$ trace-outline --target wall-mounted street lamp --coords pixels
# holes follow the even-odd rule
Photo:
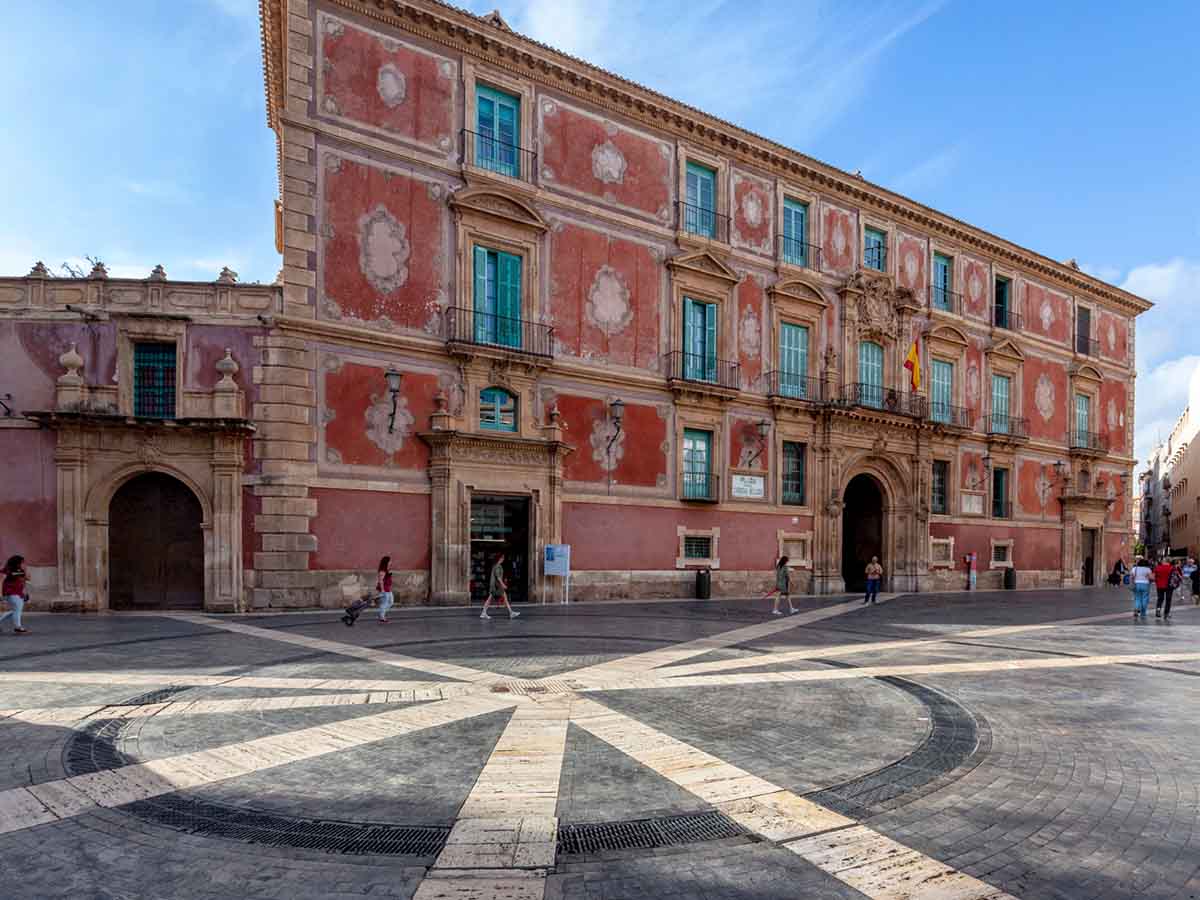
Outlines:
[[[3,415],[6,417],[11,417],[13,413],[12,407],[8,404],[11,404],[13,400],[13,395],[10,393],[5,393],[0,399],[0,407],[3,407]]]
[[[770,429],[770,422],[764,418],[758,423],[756,427],[758,434],[759,446],[755,453],[750,459],[747,464],[748,467],[753,465],[762,454],[767,445],[767,440]]]
[[[391,409],[388,430],[389,434],[394,432],[394,426],[398,403],[398,396],[400,391],[403,374],[399,371],[393,368],[389,368],[385,373],[385,380],[387,388],[391,396]]]
[[[609,406],[610,416],[610,420],[613,426],[613,431],[608,441],[606,449],[606,454],[610,452],[613,445],[622,430],[623,424],[624,408],[624,404],[622,400],[618,398],[611,401]]]
[[[981,477],[968,486],[967,490],[978,490],[986,486],[989,477],[992,469],[993,461],[989,453],[986,453],[982,458],[982,466],[983,472]]]

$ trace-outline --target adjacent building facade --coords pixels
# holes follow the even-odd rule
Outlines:
[[[281,193],[276,225],[283,266],[277,286],[240,285],[229,272],[210,284],[110,279],[100,266],[88,279],[51,279],[43,268],[0,283],[0,332],[16,415],[0,420],[0,442],[17,467],[15,514],[0,523],[4,552],[25,552],[45,599],[67,608],[194,606],[222,609],[341,604],[389,553],[404,601],[460,604],[480,595],[489,562],[504,551],[516,599],[555,598],[563,586],[543,573],[545,545],[571,545],[571,599],[692,595],[696,568],[711,569],[715,593],[742,595],[768,587],[775,557],[787,555],[801,590],[827,594],[856,584],[869,557],[880,556],[889,590],[960,588],[972,552],[985,588],[1015,567],[1021,586],[1069,586],[1092,581],[1118,556],[1131,556],[1134,318],[1150,306],[1145,300],[513,33],[497,14],[480,18],[433,1],[263,0],[268,121],[278,136]]]
[[[1200,369],[1193,373],[1189,386],[1188,403],[1166,440],[1154,449],[1139,477],[1141,518],[1139,536],[1148,553],[1154,556],[1194,556],[1200,553],[1200,447],[1195,446],[1195,438],[1200,429]]]

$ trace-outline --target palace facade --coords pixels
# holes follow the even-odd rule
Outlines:
[[[0,445],[10,466],[0,538],[4,554],[23,552],[34,571],[34,601],[67,609],[197,607],[225,610],[340,604],[370,584],[377,559],[390,553],[401,601],[461,604],[480,594],[489,560],[506,552],[516,599],[557,599],[562,586],[542,572],[546,544],[571,545],[572,600],[693,595],[696,568],[711,569],[714,594],[743,596],[769,587],[774,559],[787,554],[801,590],[829,594],[857,584],[869,556],[880,556],[890,591],[961,588],[966,554],[976,553],[980,587],[996,587],[1011,568],[1020,587],[1081,585],[1130,553],[1135,317],[1151,304],[1095,278],[513,33],[497,13],[480,18],[432,0],[262,0],[268,123],[278,136],[280,193],[275,222],[283,266],[277,285],[243,285],[228,271],[211,283],[112,279],[100,265],[85,279],[54,278],[39,264],[25,277],[0,280],[0,335],[11,416],[0,416]],[[904,364],[915,345],[919,386]]]

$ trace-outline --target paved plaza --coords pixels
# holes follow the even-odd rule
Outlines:
[[[855,598],[803,598],[796,616],[772,617],[763,601],[664,602],[527,607],[519,620],[458,609],[404,609],[384,628],[366,616],[350,629],[329,612],[227,617],[187,614],[28,617],[30,636],[0,635],[0,894],[7,900],[191,900],[195,898],[494,898],[506,900],[684,898],[1181,898],[1200,895],[1200,608],[1181,602],[1171,622],[1134,623],[1126,590],[898,596],[866,608]]]

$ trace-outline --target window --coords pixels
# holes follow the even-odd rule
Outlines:
[[[707,560],[711,558],[712,546],[712,538],[708,536],[702,536],[688,535],[684,537],[684,555],[685,559],[692,559]]]
[[[1081,306],[1076,309],[1076,352],[1081,354],[1088,355],[1090,350],[1091,338],[1090,309]]]
[[[1010,430],[1010,403],[1011,381],[1010,376],[998,375],[994,374],[992,378],[992,415],[991,430],[996,433],[1007,434]]]
[[[998,327],[1009,329],[1013,326],[1010,322],[1010,296],[1011,282],[1005,278],[997,277],[995,281],[994,324]]]
[[[992,548],[992,563],[1000,563],[1005,564],[1009,563],[1011,547],[1008,543],[995,543]]]
[[[950,423],[952,415],[953,385],[954,367],[952,363],[934,359],[931,364],[932,397],[931,410],[931,417],[935,422]]]
[[[887,236],[885,232],[872,228],[864,228],[864,256],[863,261],[864,267],[880,271],[886,271],[886,252]]]
[[[511,177],[520,177],[518,154],[520,101],[518,97],[480,85],[476,89],[476,107],[477,111],[475,161],[477,166]]]
[[[686,200],[683,221],[683,230],[690,233],[711,237],[716,237],[716,175],[713,169],[688,161],[686,168]]]
[[[711,488],[712,483],[710,466],[712,436],[711,432],[685,428],[683,440],[683,497],[689,499],[713,499]]]
[[[1008,470],[1003,468],[994,468],[992,476],[992,514],[994,518],[1009,518],[1008,489]]]
[[[718,342],[717,323],[718,305],[684,297],[683,335],[684,359],[684,377],[691,380],[715,382],[717,378],[717,346]]]
[[[1090,431],[1090,398],[1084,394],[1075,394],[1075,429],[1080,439],[1085,439]]]
[[[781,396],[803,399],[808,398],[809,388],[807,379],[808,365],[809,328],[791,323],[781,323],[779,354],[780,382],[779,391]]]
[[[134,343],[134,416],[167,419],[176,417],[176,347],[174,343],[146,342]]]
[[[784,204],[784,212],[783,261],[798,266],[808,266],[807,256],[806,228],[808,205],[785,197]]]
[[[517,432],[516,399],[511,393],[499,388],[488,388],[480,392],[480,428],[490,430],[513,432]]]
[[[934,460],[932,464],[931,493],[931,511],[935,514],[948,514],[948,506],[949,463],[943,460]]]
[[[522,260],[520,256],[476,246],[474,250],[474,326],[476,343],[500,345],[519,348],[522,343],[521,312],[521,280]]]
[[[952,274],[953,262],[951,258],[942,254],[934,254],[934,278],[932,304],[934,308],[947,311],[952,311]]]
[[[879,344],[864,340],[859,346],[858,366],[859,400],[863,405],[879,408],[883,402],[883,348]]]
[[[782,490],[782,503],[789,505],[804,505],[806,501],[805,488],[806,444],[786,441],[783,443]]]

